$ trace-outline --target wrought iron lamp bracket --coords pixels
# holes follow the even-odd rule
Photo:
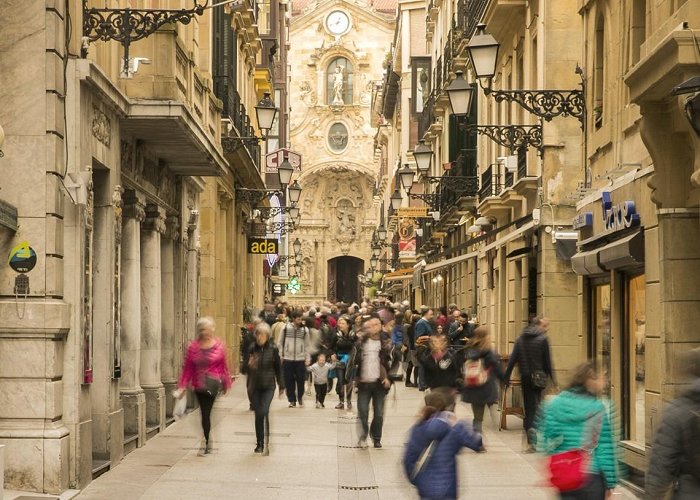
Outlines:
[[[272,217],[283,214],[289,212],[291,207],[257,207],[263,217],[267,218]]]
[[[413,193],[409,190],[408,196],[413,199],[418,199],[429,205],[431,208],[436,206],[439,200],[439,193]]]
[[[282,194],[282,191],[271,189],[260,189],[240,188],[235,189],[237,201],[248,203],[252,206],[256,206],[266,197],[276,195],[281,198]]]
[[[543,153],[542,127],[540,124],[534,125],[509,125],[505,126],[497,125],[486,125],[460,124],[459,127],[470,134],[476,134],[485,135],[498,144],[507,148],[512,152],[515,152],[522,147],[530,147],[537,148],[541,157]]]
[[[547,121],[558,116],[571,116],[577,118],[583,126],[585,115],[585,101],[583,89],[567,90],[492,90],[484,89],[485,94],[490,95],[498,102],[506,101],[516,103],[531,113]]]
[[[253,146],[264,139],[263,137],[258,137],[255,136],[251,137],[222,137],[221,142],[224,153],[229,154],[233,154],[238,150],[243,147]]]
[[[128,72],[129,62],[129,47],[131,43],[148,37],[165,24],[178,22],[184,24],[189,24],[195,15],[202,15],[208,3],[200,4],[195,0],[193,8],[189,9],[126,9],[94,8],[88,7],[88,0],[83,0],[83,36],[90,41],[102,40],[106,41],[113,40],[118,42],[124,47],[124,72]]]

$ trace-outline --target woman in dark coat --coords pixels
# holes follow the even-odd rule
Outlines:
[[[349,358],[357,339],[355,333],[351,328],[351,319],[347,316],[341,316],[337,322],[337,329],[334,336],[332,349],[338,359],[336,366],[337,381],[336,390],[339,397],[339,402],[335,409],[343,409],[346,403],[348,410],[352,409],[352,383],[346,380],[346,371]]]
[[[250,348],[247,364],[247,388],[251,396],[252,406],[255,413],[255,430],[257,442],[255,453],[261,453],[269,456],[269,408],[275,392],[275,386],[279,387],[280,397],[284,392],[284,384],[281,371],[281,360],[277,346],[270,341],[271,335],[271,329],[267,323],[261,322],[255,327],[255,342]]]
[[[463,359],[461,352],[450,350],[448,340],[445,335],[433,335],[429,337],[423,337],[417,341],[417,357],[419,362],[423,366],[425,377],[425,384],[431,389],[442,387],[457,389],[460,385],[461,379],[461,367]]]
[[[480,326],[474,332],[472,340],[464,350],[464,369],[466,370],[475,363],[480,363],[486,373],[486,378],[484,382],[479,384],[469,380],[469,374],[464,372],[464,385],[462,391],[462,400],[466,403],[471,403],[474,416],[473,426],[475,431],[481,433],[486,405],[491,410],[492,405],[497,404],[499,399],[499,381],[503,379],[503,374],[498,356],[491,348],[490,334],[486,327]]]

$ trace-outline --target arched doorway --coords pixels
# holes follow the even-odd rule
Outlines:
[[[358,280],[358,276],[363,273],[364,265],[364,261],[359,258],[348,256],[332,258],[328,262],[328,299],[333,302],[341,301],[347,303],[360,302],[360,284]]]

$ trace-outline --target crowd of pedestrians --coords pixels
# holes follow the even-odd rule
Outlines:
[[[365,303],[347,305],[325,303],[319,306],[291,307],[284,303],[267,303],[257,319],[244,332],[241,367],[246,379],[250,408],[254,413],[256,444],[255,453],[269,454],[269,411],[276,389],[291,409],[304,407],[312,386],[317,410],[325,409],[326,397],[334,388],[338,396],[337,410],[352,410],[353,394],[357,405],[359,448],[382,446],[385,401],[393,384],[404,383],[407,388],[424,392],[425,405],[415,425],[409,429],[403,463],[407,479],[416,486],[422,498],[457,498],[457,469],[455,457],[464,446],[480,453],[488,451],[482,436],[486,413],[495,424],[499,419],[497,412],[504,391],[518,378],[524,410],[524,453],[541,452],[547,459],[551,485],[559,489],[562,499],[606,499],[619,480],[617,450],[613,405],[605,399],[606,375],[591,361],[574,368],[570,383],[559,393],[547,335],[549,323],[545,317],[532,318],[515,341],[511,354],[503,358],[495,351],[489,330],[454,304],[438,310],[423,305],[415,311],[407,304]],[[700,483],[697,478],[700,443],[700,385],[700,349],[689,355],[688,372],[694,380],[689,391],[670,407],[657,433],[647,477],[650,492],[657,492],[656,499],[674,487],[675,498],[698,498]],[[201,454],[211,453],[210,416],[216,396],[230,388],[231,382],[222,342],[214,336],[215,324],[211,318],[202,318],[197,325],[197,339],[189,346],[176,397],[182,397],[187,387],[192,388],[200,405],[204,439]],[[471,406],[473,420],[469,423],[457,420],[454,410],[458,399]]]

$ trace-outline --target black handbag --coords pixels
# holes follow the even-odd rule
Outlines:
[[[205,390],[210,396],[215,398],[218,394],[221,388],[221,381],[217,378],[212,377],[207,375],[205,378]]]
[[[530,377],[532,386],[539,389],[544,389],[547,385],[547,375],[544,371],[536,370],[532,372]]]

